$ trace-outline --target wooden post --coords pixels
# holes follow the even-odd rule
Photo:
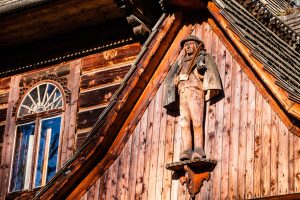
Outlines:
[[[4,198],[6,194],[8,191],[8,187],[10,170],[12,159],[13,145],[14,141],[15,123],[15,118],[13,115],[14,107],[19,97],[19,84],[21,77],[22,76],[15,76],[11,78],[10,90],[9,93],[8,105],[6,119],[6,123],[4,135],[3,150],[2,159],[1,157],[0,178],[1,182],[2,180],[0,191],[0,199]]]

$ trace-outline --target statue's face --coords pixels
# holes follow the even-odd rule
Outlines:
[[[183,46],[185,53],[185,55],[191,56],[192,55],[196,52],[197,47],[197,43],[194,41],[188,41],[184,43],[184,48]]]

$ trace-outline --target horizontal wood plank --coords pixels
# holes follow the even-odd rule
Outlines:
[[[46,70],[44,69],[39,71],[35,71],[30,73],[26,73],[26,74],[22,76],[22,78],[20,82],[20,86],[29,85],[35,80],[33,79],[39,79],[43,80],[46,79],[49,74],[53,74],[54,73],[59,77],[68,75],[70,72],[69,64],[65,64],[63,65],[59,65],[52,67],[47,68]]]
[[[106,107],[103,107],[99,108],[91,110],[78,113],[77,122],[77,129],[82,129],[90,127],[92,127],[98,119],[100,115],[103,111],[105,108]]]
[[[92,55],[82,59],[82,67],[83,73],[84,73],[91,70],[97,69],[97,70],[121,63],[124,63],[129,61],[133,61],[138,53],[139,53],[141,49],[141,45],[139,43],[136,43],[132,44],[117,48],[109,50],[99,53]]]
[[[112,83],[116,83],[121,82],[121,81],[124,77],[130,68],[131,65],[124,65],[126,66],[119,67],[114,69],[97,72],[84,75],[81,76],[81,81],[80,88],[81,90],[91,88],[96,86],[109,84]]]
[[[7,90],[7,92],[10,87],[10,83],[11,79],[9,76],[8,78],[4,78],[0,79],[0,91],[5,90]]]
[[[5,121],[6,120],[7,108],[3,108],[5,109],[0,109],[0,122]]]
[[[9,95],[8,90],[7,93],[0,94],[0,104],[4,104],[8,103],[8,99]]]
[[[108,103],[110,99],[114,93],[119,87],[119,83],[118,85],[114,85],[104,88],[87,92],[79,95],[79,106],[80,108],[84,108],[98,105]]]

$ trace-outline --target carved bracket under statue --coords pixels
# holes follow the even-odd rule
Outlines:
[[[195,197],[196,194],[199,193],[204,181],[208,181],[210,177],[210,173],[215,167],[217,163],[217,161],[203,158],[197,158],[197,159],[181,161],[168,164],[166,165],[166,169],[174,171],[179,178],[182,185],[186,184],[186,186],[188,190],[191,197]]]

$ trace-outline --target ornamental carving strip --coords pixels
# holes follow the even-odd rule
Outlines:
[[[32,89],[33,89],[33,86],[38,84],[39,83],[43,84],[48,82],[46,81],[54,82],[60,85],[64,92],[66,103],[67,104],[70,102],[71,98],[71,92],[67,85],[67,83],[68,81],[66,76],[60,77],[58,77],[56,73],[52,73],[44,76],[40,76],[32,79],[30,81],[26,81],[26,80],[21,81],[20,86],[19,99],[17,103],[14,108],[13,115],[14,116],[15,116],[17,112],[17,108],[22,105],[21,104],[26,95],[30,94],[27,92]]]

